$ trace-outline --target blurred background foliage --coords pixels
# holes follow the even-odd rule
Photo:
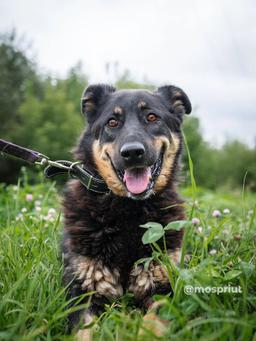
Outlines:
[[[80,113],[80,99],[82,91],[88,83],[88,76],[83,73],[81,64],[75,65],[68,73],[65,79],[58,78],[40,73],[37,66],[28,55],[28,48],[24,48],[17,38],[15,33],[0,36],[0,137],[20,145],[40,151],[53,159],[72,159],[70,152],[85,124],[85,120]],[[229,189],[241,188],[246,174],[246,185],[251,191],[256,191],[256,146],[251,148],[239,140],[229,140],[220,148],[215,148],[205,141],[202,134],[199,120],[196,116],[196,110],[194,110],[193,115],[185,118],[184,128],[193,161],[196,182],[200,186],[211,189],[222,187]],[[19,175],[22,162],[0,157],[0,181],[8,183],[16,182]],[[153,85],[140,84],[132,79],[127,71],[116,79],[115,85],[119,88],[144,88],[153,89]],[[189,182],[188,158],[184,149],[182,173],[185,184]],[[218,129],[218,121],[215,128]]]

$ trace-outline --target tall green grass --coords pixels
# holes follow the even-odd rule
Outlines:
[[[183,260],[179,268],[174,266],[164,252],[157,247],[157,242],[151,244],[155,256],[167,268],[174,291],[173,296],[166,298],[159,315],[171,321],[166,340],[247,340],[256,339],[256,252],[255,195],[248,193],[227,193],[206,191],[196,186],[193,179],[193,171],[191,171],[192,187],[181,189],[181,194],[186,200],[187,219],[198,218],[197,224],[189,224],[186,230],[183,252]],[[59,248],[62,226],[59,195],[54,184],[42,181],[38,186],[30,186],[25,176],[17,186],[0,186],[0,340],[73,340],[73,336],[67,336],[65,331],[67,311],[65,291],[61,284],[62,264]],[[149,332],[143,336],[137,333],[142,323],[142,313],[134,306],[131,295],[127,293],[119,301],[110,303],[106,308],[106,312],[99,318],[94,336],[95,340],[156,340],[155,336]],[[240,286],[242,292],[235,294],[199,293],[188,295],[184,292],[185,285],[209,287]],[[220,217],[213,216],[214,210],[219,210]],[[223,209],[229,209],[230,213],[223,214]]]

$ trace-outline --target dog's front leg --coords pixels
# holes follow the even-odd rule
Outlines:
[[[153,296],[157,294],[164,295],[172,292],[171,286],[166,269],[162,266],[156,262],[152,261],[149,265],[148,269],[145,269],[143,265],[139,265],[134,267],[130,273],[129,286],[129,291],[133,293],[136,301],[139,305],[143,307],[147,311],[143,319],[143,324],[142,328],[152,331],[155,335],[159,336],[163,336],[167,330],[168,322],[161,320],[158,316],[158,312],[159,308],[162,304],[162,302],[153,302]],[[176,249],[168,252],[171,259],[175,265],[178,265],[180,257],[180,250]]]
[[[81,322],[86,329],[79,330],[77,334],[77,339],[80,341],[87,341],[91,339],[92,332],[88,326],[92,325],[95,316],[99,315],[104,309],[104,304],[111,300],[119,298],[123,293],[123,289],[120,283],[120,275],[118,269],[108,267],[101,261],[87,257],[76,255],[73,254],[65,268],[64,275],[64,283],[70,282],[68,287],[69,298],[79,297],[81,294],[93,292],[92,296],[89,296],[87,310],[82,310],[69,314],[70,329],[72,329]],[[71,283],[70,278],[72,278]]]

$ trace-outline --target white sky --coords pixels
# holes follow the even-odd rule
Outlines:
[[[24,34],[32,43],[38,64],[43,72],[50,72],[54,75],[65,76],[67,70],[81,60],[84,66],[84,70],[89,76],[90,82],[112,82],[116,73],[121,73],[128,68],[135,80],[152,82],[158,85],[167,84],[175,84],[185,90],[196,108],[195,114],[200,117],[205,138],[215,145],[220,145],[227,138],[237,137],[242,141],[254,146],[256,135],[256,0],[97,0],[46,0],[42,1],[30,0],[0,0],[0,32],[16,28],[19,35]],[[107,62],[114,63],[118,60],[118,68],[107,74],[105,67]]]

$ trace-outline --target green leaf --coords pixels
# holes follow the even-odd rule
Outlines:
[[[226,273],[224,278],[225,280],[229,280],[233,279],[237,277],[241,274],[241,271],[237,270],[232,270]]]
[[[147,223],[139,226],[147,229],[153,227],[158,227],[159,228],[163,226],[159,223],[153,222],[149,222]]]
[[[209,272],[212,277],[217,278],[221,278],[221,276],[220,272],[219,272],[214,269],[210,269]]]
[[[163,225],[158,224],[149,228],[148,229],[144,234],[142,238],[142,240],[143,244],[147,244],[155,242],[161,238],[164,234],[164,230],[162,226]]]
[[[191,223],[190,221],[182,220],[177,220],[179,221],[174,221],[169,223],[169,224],[164,227],[164,229],[165,231],[170,230],[174,230],[178,231],[182,229],[183,228],[188,227]]]
[[[144,269],[147,271],[149,267],[150,262],[155,258],[153,257],[145,257],[147,258],[142,258],[137,261],[137,263],[136,261],[134,265],[136,266],[140,264],[143,264],[144,265]]]
[[[147,271],[148,271],[149,267],[150,264],[153,259],[151,258],[152,259],[149,258],[144,264],[144,270]]]
[[[254,272],[255,270],[255,266],[252,264],[247,262],[243,262],[243,260],[240,264],[240,267],[242,271],[245,275],[246,277],[250,277]]]

